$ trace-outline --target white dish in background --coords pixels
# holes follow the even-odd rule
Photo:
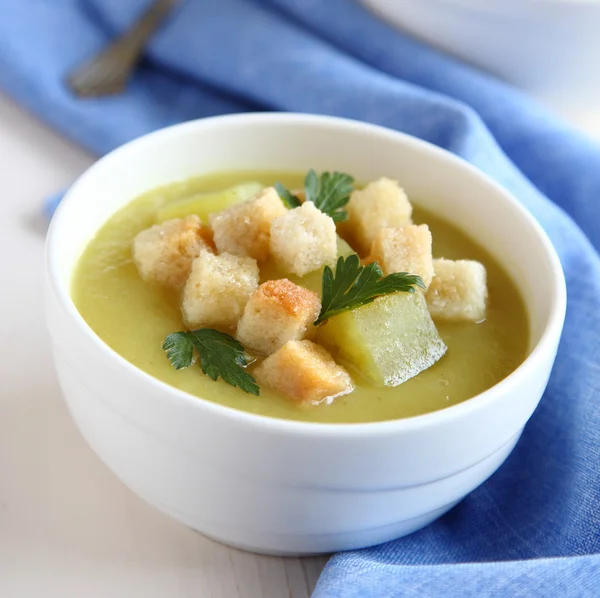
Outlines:
[[[532,94],[575,124],[589,129],[589,122],[598,122],[600,135],[600,115],[595,116],[600,109],[600,1],[594,0],[361,0],[365,5],[392,24],[435,46],[486,70]]]
[[[90,168],[70,189],[53,219],[47,240],[47,317],[60,384],[74,420],[94,451],[130,489],[160,510],[208,536],[237,547],[270,554],[311,554],[357,548],[386,541],[417,530],[440,516],[491,475],[508,456],[543,394],[554,361],[565,314],[566,291],[559,259],[541,227],[508,192],[462,160],[430,144],[384,128],[337,118],[290,114],[244,114],[190,122],[150,134],[113,151]],[[401,420],[364,424],[314,424],[273,419],[235,410],[188,395],[138,370],[103,343],[79,315],[70,297],[71,276],[83,249],[108,218],[135,196],[158,185],[217,170],[306,170],[310,167],[346,171],[365,181],[385,175],[399,179],[409,194],[422,198],[421,205],[453,222],[484,245],[512,275],[526,301],[531,331],[531,354],[514,373],[489,390],[465,402],[431,414]]]

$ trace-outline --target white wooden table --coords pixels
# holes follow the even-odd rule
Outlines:
[[[4,98],[0,97],[0,576],[1,598],[180,598],[280,598],[285,597],[308,598],[326,559],[267,558],[228,548],[210,540],[159,513],[130,493],[94,455],[73,425],[63,401],[53,372],[42,307],[44,220],[40,215],[41,199],[68,184],[93,161],[93,157],[58,136]]]
[[[107,598],[214,598],[255,598],[308,597],[325,562],[325,558],[287,559],[259,556],[228,548],[205,538],[155,511],[127,490],[93,454],[75,428],[65,407],[53,372],[42,307],[44,220],[40,214],[42,198],[67,185],[93,161],[93,157],[58,136],[0,95],[0,597],[7,598]],[[590,119],[588,130],[600,135],[600,111]]]

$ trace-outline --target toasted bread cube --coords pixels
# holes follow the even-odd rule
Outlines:
[[[234,255],[251,257],[260,262],[265,262],[269,255],[269,244],[271,224],[274,219],[287,211],[284,205],[273,187],[268,187],[248,200],[231,206],[223,211],[210,214],[209,219],[213,231],[214,241],[219,253],[226,252]]]
[[[287,278],[296,284],[300,285],[304,288],[316,292],[320,297],[322,290],[322,283],[324,266],[302,277],[297,276],[293,274],[287,274]],[[261,281],[263,281],[286,278],[286,274],[273,258],[266,263],[261,265]],[[346,257],[350,255],[354,255],[355,251],[339,236],[337,236],[337,248],[336,259],[341,256]]]
[[[285,279],[267,281],[260,285],[251,295],[245,307],[244,312],[238,324],[237,337],[242,344],[258,353],[267,355],[275,352],[290,340],[300,340],[313,330],[313,323],[319,315],[321,304],[318,295]]]
[[[183,290],[182,303],[182,313],[186,325],[191,328],[209,327],[234,328],[242,314],[249,297],[259,284],[259,267],[253,258],[236,256],[225,253],[216,255],[204,250],[197,259],[193,261],[190,275]]]
[[[361,190],[354,190],[346,207],[348,218],[347,222],[343,223],[343,230],[348,233],[355,245],[360,255],[366,256],[370,250],[373,242],[381,229],[388,228],[401,227],[411,223],[412,207],[403,189],[399,186],[398,182],[387,178],[382,178],[368,184]]]
[[[306,403],[317,403],[326,399],[331,400],[336,397],[346,394],[352,391],[354,387],[350,376],[344,368],[338,365],[324,348],[308,340],[301,340],[288,342],[276,352],[268,357],[253,372],[258,382],[278,391],[294,400]]]
[[[426,287],[430,284],[433,276],[432,235],[426,223],[421,225],[409,225],[402,227],[381,229],[375,239],[371,249],[371,260],[377,261],[386,275],[397,272],[405,272],[421,276]]]
[[[433,318],[438,320],[479,322],[485,319],[487,298],[486,269],[481,263],[469,260],[461,260],[433,259],[434,275],[426,294],[426,298],[429,310]]]
[[[140,232],[134,239],[132,247],[133,260],[142,279],[146,281],[151,281],[175,289],[180,289],[185,283],[190,273],[192,261],[198,257],[203,250],[209,250],[210,229],[202,225],[199,216],[191,215],[183,219],[173,219],[151,227]]]
[[[301,206],[290,210],[273,220],[270,233],[270,251],[276,263],[283,271],[303,276],[322,267],[326,264],[332,265],[335,261],[337,254],[337,240],[335,223],[332,218],[317,209],[312,202],[306,202]]]

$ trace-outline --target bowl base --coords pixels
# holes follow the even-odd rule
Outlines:
[[[436,520],[458,504],[459,500],[418,517],[374,529],[369,529],[362,532],[354,532],[346,534],[328,534],[317,537],[311,536],[308,540],[312,546],[319,544],[323,546],[323,550],[307,549],[301,549],[302,539],[297,537],[289,537],[289,543],[300,547],[292,550],[268,548],[260,545],[241,543],[222,534],[204,530],[199,528],[180,514],[155,505],[159,510],[189,527],[206,537],[229,547],[265,556],[290,557],[305,557],[331,554],[331,553],[365,548],[403,537],[419,530]],[[272,538],[264,538],[273,547]],[[282,539],[278,538],[278,543],[282,545]]]

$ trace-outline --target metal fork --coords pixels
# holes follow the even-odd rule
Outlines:
[[[95,97],[116,94],[122,91],[141,58],[147,43],[175,6],[179,4],[182,0],[155,0],[137,22],[125,33],[101,52],[77,68],[68,75],[66,81],[68,86],[78,97]]]

